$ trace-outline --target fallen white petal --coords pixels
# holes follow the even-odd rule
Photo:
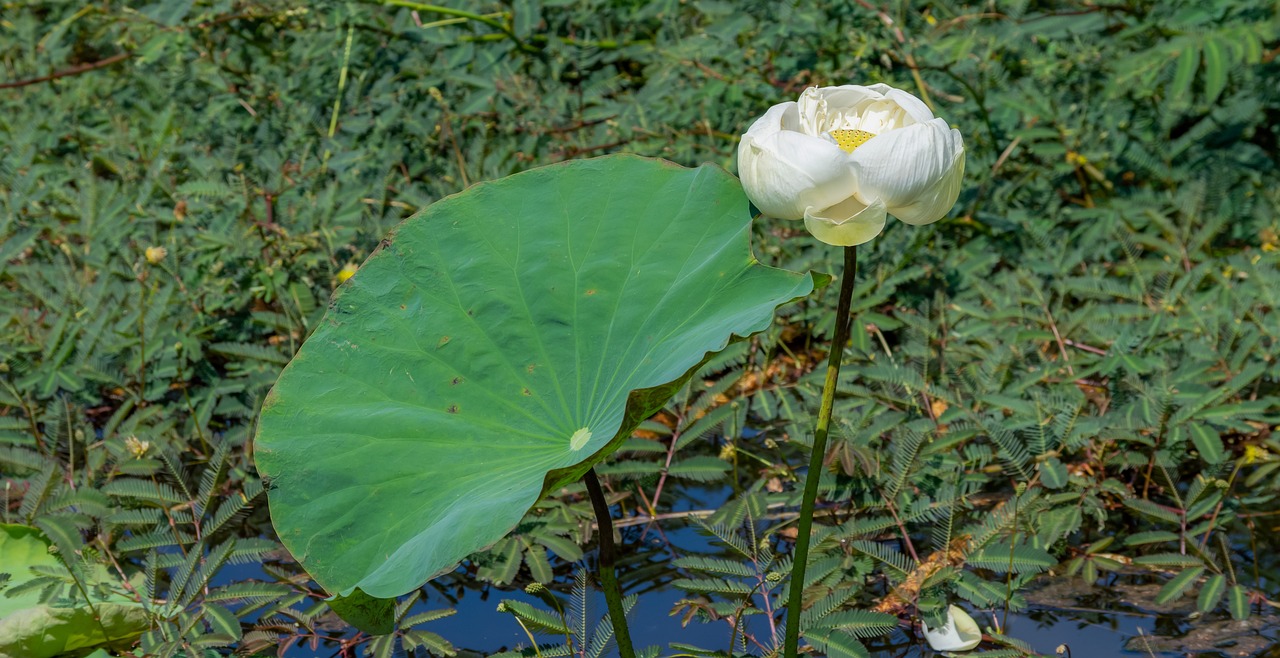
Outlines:
[[[982,640],[981,630],[971,616],[958,606],[952,605],[948,607],[947,623],[939,629],[930,629],[927,624],[922,623],[922,627],[927,643],[936,651],[948,651],[953,652],[968,651],[979,645]]]

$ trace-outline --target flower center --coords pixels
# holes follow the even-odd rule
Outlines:
[[[852,153],[855,149],[876,135],[868,131],[853,129],[839,129],[830,131],[830,135],[835,141],[839,148],[848,153]]]

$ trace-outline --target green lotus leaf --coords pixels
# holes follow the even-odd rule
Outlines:
[[[258,468],[270,481],[268,496],[273,523],[285,545],[325,590],[346,596],[356,589],[383,599],[411,591],[506,535],[543,493],[577,479],[624,440],[639,422],[662,406],[706,358],[734,340],[768,328],[777,306],[806,295],[826,279],[761,266],[751,254],[749,206],[738,181],[721,169],[707,166],[692,169],[635,156],[612,156],[548,166],[479,185],[438,202],[399,226],[335,294],[326,315],[282,374],[264,403],[254,449]]]
[[[356,588],[349,596],[335,596],[325,601],[330,609],[348,624],[371,635],[385,635],[395,631],[396,613],[396,600],[388,598],[373,598],[362,590]]]
[[[80,596],[44,603],[40,601],[43,588],[24,589],[24,585],[38,576],[32,569],[61,571],[62,565],[50,551],[51,541],[36,527],[0,523],[0,571],[11,576],[0,593],[0,658],[43,658],[136,638],[148,628],[148,618],[143,605],[118,592],[105,591],[95,587],[87,588],[93,598],[89,606]],[[104,568],[96,567],[89,570],[94,582],[114,582]]]

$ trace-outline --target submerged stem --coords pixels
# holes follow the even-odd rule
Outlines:
[[[617,578],[615,567],[615,548],[613,542],[613,526],[608,505],[599,481],[593,469],[589,469],[583,478],[597,519],[599,535],[599,576],[601,581],[621,658],[636,658],[625,616],[621,591]]]
[[[840,289],[836,315],[836,326],[829,356],[820,409],[815,431],[809,466],[806,476],[790,581],[789,601],[787,607],[784,647],[785,658],[797,657],[806,563],[808,556],[813,513],[818,486],[822,473],[829,427],[844,347],[849,338],[851,321],[850,313],[853,282],[856,272],[856,246],[844,247],[844,270],[840,275]]]

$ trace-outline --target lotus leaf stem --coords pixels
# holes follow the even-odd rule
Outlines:
[[[613,539],[614,528],[606,499],[594,469],[589,469],[583,478],[596,516],[599,536],[599,577],[602,585],[621,658],[635,658],[635,654],[626,620],[623,599],[616,572],[616,557]]]

